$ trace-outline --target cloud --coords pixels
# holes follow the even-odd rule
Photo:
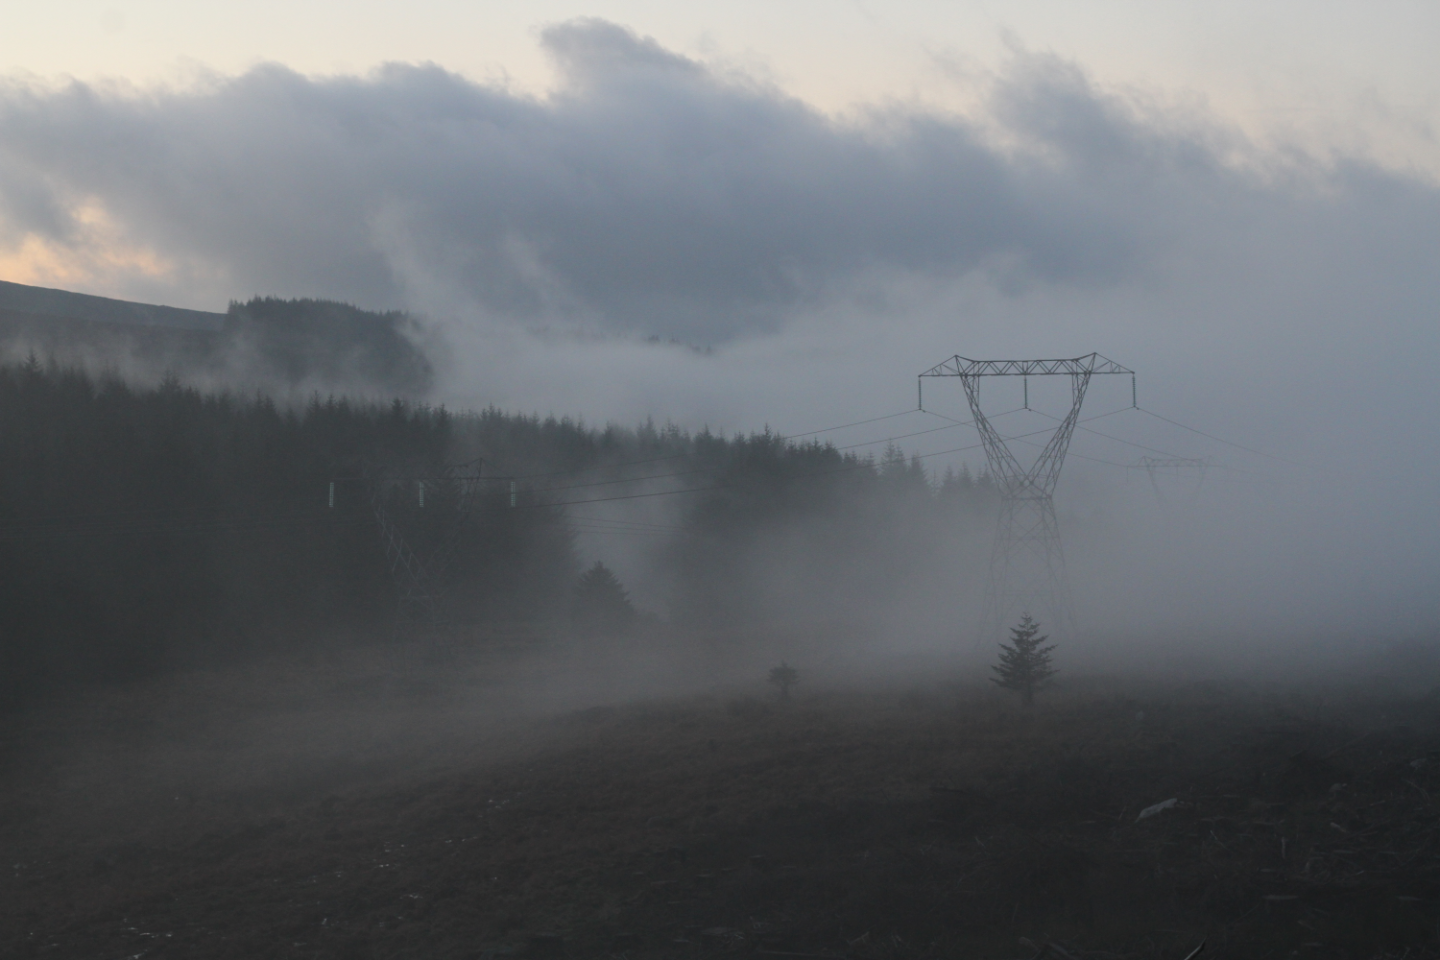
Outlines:
[[[0,91],[0,198],[8,237],[32,232],[62,241],[74,227],[64,212],[95,202],[174,264],[177,288],[209,276],[229,296],[265,293],[336,296],[380,307],[405,306],[436,284],[496,317],[522,324],[566,322],[715,343],[781,327],[790,313],[865,270],[879,268],[946,276],[1003,268],[1010,282],[1111,283],[1142,268],[1180,215],[1169,206],[1181,175],[1192,207],[1233,177],[1208,151],[1155,133],[1065,65],[1034,57],[992,91],[994,114],[1019,149],[997,147],[988,124],[891,107],[836,120],[768,86],[708,69],[613,24],[585,19],[552,27],[541,35],[564,80],[554,95],[540,101],[477,84],[433,66],[391,66],[365,77],[304,77],[274,64],[188,88],[139,92],[73,83],[48,90],[10,80]]]

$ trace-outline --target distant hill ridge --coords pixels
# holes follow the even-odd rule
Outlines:
[[[92,371],[109,370],[144,383],[171,374],[212,389],[255,388],[278,392],[332,392],[423,397],[433,387],[434,367],[422,347],[428,334],[414,318],[400,311],[377,312],[330,300],[256,297],[247,302],[232,302],[225,314],[134,302],[0,281],[0,361],[20,359],[32,354],[41,360]]]
[[[0,312],[22,313],[38,317],[54,317],[98,322],[199,329],[218,330],[225,321],[225,314],[123,300],[4,281],[0,281]]]

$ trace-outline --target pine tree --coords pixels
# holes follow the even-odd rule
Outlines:
[[[637,618],[637,614],[622,585],[613,572],[599,560],[580,577],[575,587],[571,609],[572,619],[581,630],[592,633],[609,634],[620,632],[632,626]]]
[[[790,695],[790,688],[799,682],[799,672],[794,668],[790,666],[783,660],[781,665],[770,670],[769,675],[769,682],[779,687],[781,699],[788,700]]]
[[[990,679],[999,686],[1020,692],[1023,704],[1027,707],[1033,705],[1035,689],[1057,672],[1051,665],[1051,655],[1054,645],[1042,646],[1049,636],[1037,636],[1040,626],[1025,612],[1018,626],[1011,629],[1010,643],[1000,645],[1001,653],[1000,664],[992,668],[997,676]]]

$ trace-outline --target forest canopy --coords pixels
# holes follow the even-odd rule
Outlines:
[[[672,518],[640,548],[663,609],[645,611],[679,624],[728,625],[850,604],[882,604],[898,577],[922,564],[960,524],[986,525],[993,491],[986,479],[951,473],[934,483],[920,464],[892,446],[878,461],[767,433],[730,437],[647,423],[631,428],[489,410],[462,413],[396,400],[387,403],[318,396],[291,408],[262,395],[200,391],[171,378],[152,388],[31,360],[0,370],[0,677],[7,702],[58,688],[321,642],[390,642],[397,596],[376,518],[382,512],[420,556],[445,548],[443,617],[466,624],[568,621],[582,577],[583,511],[653,497]]]

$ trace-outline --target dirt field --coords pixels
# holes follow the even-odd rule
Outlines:
[[[793,701],[733,679],[676,697],[612,696],[613,704],[566,710],[539,696],[545,671],[516,653],[502,686],[494,662],[413,672],[396,684],[378,662],[316,662],[202,674],[103,693],[11,721],[7,731],[0,816],[4,860],[0,956],[59,958],[397,958],[769,956],[875,958],[1176,958],[1206,943],[1205,957],[1440,958],[1440,695],[1402,695],[1381,687],[1099,680],[1071,676],[1027,713],[991,689],[935,671],[866,685],[802,682]],[[1141,820],[1142,810],[1173,799],[1176,803]]]

